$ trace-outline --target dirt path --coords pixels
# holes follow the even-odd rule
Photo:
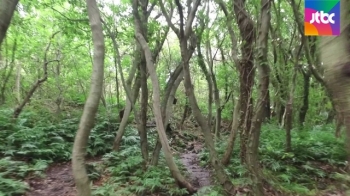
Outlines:
[[[72,196],[76,195],[75,185],[74,180],[72,174],[71,162],[65,162],[67,163],[54,164],[49,167],[46,172],[46,177],[42,179],[32,179],[28,181],[29,186],[30,184],[30,189],[25,196]]]
[[[200,150],[201,148],[202,150],[202,145],[195,143],[196,144],[191,144],[190,149],[185,152],[180,156],[183,164],[187,169],[190,174],[190,178],[192,183],[195,187],[199,189],[211,185],[211,177],[210,172],[208,169],[204,168],[199,165],[199,158],[198,154]]]

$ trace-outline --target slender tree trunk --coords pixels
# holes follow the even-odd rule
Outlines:
[[[191,115],[192,111],[191,106],[190,108],[188,98],[186,95],[186,99],[184,111],[182,117],[180,124],[181,129],[185,128],[184,127],[184,123],[187,118]],[[208,122],[210,122],[209,120]]]
[[[118,58],[116,54],[114,56],[113,54],[114,60],[115,74],[116,90],[117,105],[117,109],[119,110],[121,109],[120,100],[119,84],[118,73],[118,69],[117,58]]]
[[[226,166],[230,163],[231,156],[234,149],[234,143],[238,134],[239,122],[240,103],[242,103],[238,100],[237,100],[235,105],[234,110],[232,124],[231,132],[229,137],[228,144],[226,148],[225,152],[222,159],[222,164]]]
[[[214,63],[210,41],[208,41],[209,39],[209,34],[207,34],[207,53],[209,58],[208,62],[209,66],[209,71],[212,84],[214,98],[216,113],[215,120],[215,124],[214,128],[215,138],[219,138],[220,136],[221,117],[220,94],[219,96],[219,92],[220,93],[218,88],[216,78],[213,67],[213,63]],[[211,126],[211,122],[210,120],[210,124]]]
[[[285,149],[286,147],[286,152],[291,152],[292,148],[291,139],[291,132],[293,124],[293,109],[294,93],[295,89],[297,72],[297,68],[295,66],[292,78],[292,84],[288,101],[286,105],[285,117],[285,121],[286,139],[286,144]]]
[[[133,87],[132,86],[133,91],[130,96],[131,96],[131,100],[127,97],[126,105],[124,111],[123,117],[118,129],[116,137],[113,144],[113,148],[115,151],[119,151],[120,150],[120,146],[128,121],[129,116],[137,100],[138,95],[139,97],[139,92],[141,84],[140,75],[140,71],[141,70],[137,69],[137,73],[135,79]],[[140,67],[139,66],[139,62],[138,61],[136,66]],[[129,86],[124,89],[131,87]]]
[[[216,138],[218,138],[220,137],[221,121],[221,115],[222,109],[220,103],[220,99],[219,90],[217,84],[215,75],[212,72],[212,77],[214,89],[214,95],[216,111],[215,124],[215,134]]]
[[[169,119],[172,117],[173,113],[173,107],[172,107],[176,92],[180,84],[183,79],[183,67],[180,65],[173,73],[170,78],[166,86],[165,91],[166,91],[162,104],[162,114],[165,122],[164,126],[167,127],[169,123]],[[158,139],[155,147],[153,153],[151,163],[152,165],[156,165],[158,164],[159,156],[161,148],[162,147],[159,139]],[[178,70],[182,70],[179,73]]]
[[[213,93],[213,84],[211,76],[205,64],[204,57],[201,51],[201,47],[202,35],[200,34],[198,35],[197,44],[197,48],[198,64],[200,67],[202,71],[205,76],[208,86],[208,123],[209,129],[211,129],[212,121],[212,111]],[[185,109],[184,116],[186,113],[186,107]],[[205,28],[203,25],[201,28]]]
[[[148,162],[148,149],[147,132],[146,128],[147,120],[148,97],[147,75],[147,70],[145,58],[144,54],[142,54],[141,57],[140,72],[141,78],[141,99],[140,118],[140,122],[138,123],[138,127],[140,138],[142,156],[143,156],[145,162]]]
[[[300,110],[299,117],[299,125],[302,126],[303,126],[304,122],[305,122],[306,116],[309,106],[309,97],[310,79],[310,75],[309,71],[308,73],[301,72],[303,73],[303,80],[304,78],[303,85],[303,104]]]
[[[271,118],[271,110],[270,95],[270,90],[268,89],[266,100],[265,109],[265,119],[270,120]]]
[[[107,28],[108,31],[112,40],[114,49],[117,56],[115,57],[118,59],[117,64],[121,78],[122,83],[126,93],[127,93],[126,100],[126,104],[120,124],[118,128],[117,134],[113,144],[113,149],[116,151],[120,150],[119,149],[121,140],[126,128],[128,121],[129,116],[132,110],[132,108],[136,101],[138,94],[141,83],[140,82],[139,62],[138,60],[135,60],[131,69],[130,70],[129,75],[126,81],[124,79],[120,58],[118,45],[115,38],[114,34],[112,34],[110,30]],[[134,90],[132,94],[130,91],[131,85],[134,78],[135,78],[135,80],[133,88]],[[135,52],[139,51],[137,45]],[[137,73],[135,77],[135,75],[136,71]]]
[[[94,125],[94,121],[98,108],[100,98],[102,94],[103,81],[104,77],[104,61],[105,49],[104,38],[101,20],[100,19],[100,15],[96,0],[87,0],[87,7],[91,30],[94,47],[93,67],[91,83],[90,92],[85,104],[83,113],[80,122],[78,131],[76,135],[73,148],[72,159],[72,164],[73,174],[75,181],[77,189],[77,196],[91,196],[91,192],[89,179],[86,170],[84,161],[86,153],[87,144],[90,132]]]
[[[286,105],[285,120],[286,140],[286,152],[290,152],[292,151],[291,132],[291,131],[293,127],[293,111],[294,95],[296,86],[298,69],[299,69],[299,59],[303,46],[304,43],[302,42],[297,51],[295,55],[294,62],[294,71],[292,77],[292,82],[289,94],[289,97]]]
[[[21,84],[20,86],[21,82],[21,69],[22,71],[21,64],[19,63],[17,63],[16,79],[16,91],[17,103],[20,103],[21,101],[21,94],[20,90]]]

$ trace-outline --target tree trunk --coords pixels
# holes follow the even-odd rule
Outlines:
[[[124,111],[123,117],[118,129],[116,137],[113,144],[113,150],[118,151],[119,151],[121,141],[125,131],[125,129],[127,125],[129,116],[137,100],[138,95],[139,97],[139,92],[141,84],[140,75],[140,71],[141,70],[137,69],[137,73],[135,79],[133,87],[132,86],[133,91],[130,96],[131,98],[131,100],[127,97],[126,105]],[[140,66],[138,60],[136,66]],[[130,90],[130,86],[124,87],[125,89],[129,88]],[[120,70],[121,73],[119,74],[122,74],[122,70]]]
[[[294,61],[294,69],[292,77],[292,83],[290,88],[289,97],[286,105],[285,118],[286,141],[286,152],[290,152],[292,151],[291,132],[291,131],[293,127],[293,112],[294,94],[296,86],[298,69],[299,69],[299,59],[303,46],[304,43],[302,42],[298,49],[296,54],[293,56],[295,56]]]
[[[96,0],[87,0],[87,9],[91,28],[94,47],[93,67],[91,83],[90,92],[85,104],[83,113],[80,122],[78,131],[76,135],[73,148],[72,159],[72,164],[73,174],[75,181],[77,189],[77,196],[91,196],[91,192],[89,179],[86,170],[84,161],[86,152],[87,144],[90,132],[94,125],[95,118],[98,108],[100,98],[102,94],[103,81],[104,77],[104,61],[105,49],[104,38],[101,20],[100,19],[100,15]]]
[[[240,148],[241,150],[240,155],[242,164],[245,164],[246,160],[247,149],[248,139],[248,133],[250,129],[251,125],[252,113],[252,89],[254,81],[255,70],[254,69],[254,50],[255,32],[254,23],[250,17],[249,13],[246,11],[245,4],[245,0],[236,0],[233,2],[235,15],[239,26],[240,34],[243,40],[243,43],[241,48],[242,56],[239,67],[240,77],[240,100],[241,104],[240,119],[240,124],[239,129],[241,130],[240,137]]]
[[[257,107],[254,115],[252,121],[252,125],[249,134],[249,152],[247,156],[247,164],[249,171],[250,178],[252,179],[252,192],[254,196],[263,196],[264,192],[262,178],[262,174],[259,163],[259,154],[258,150],[261,128],[262,123],[265,117],[265,106],[267,102],[266,98],[268,93],[269,85],[269,75],[270,71],[267,58],[268,54],[268,35],[271,16],[270,13],[270,8],[271,0],[261,0],[261,7],[260,22],[259,35],[257,41],[258,55],[257,59],[258,63],[257,62],[259,77],[259,90],[258,94]]]
[[[190,57],[188,57],[187,48],[187,40],[180,40],[181,52],[184,68],[185,81],[185,85],[186,93],[189,99],[193,114],[202,130],[205,140],[205,144],[209,151],[211,163],[216,172],[217,178],[227,192],[234,194],[235,192],[234,187],[232,183],[226,173],[219,159],[214,145],[214,141],[211,135],[211,132],[208,126],[208,123],[205,119],[200,110],[195,96],[190,74],[189,65],[189,61]]]
[[[229,137],[228,144],[226,148],[225,152],[222,159],[222,164],[226,166],[230,163],[231,156],[234,149],[234,143],[236,139],[238,131],[239,125],[239,118],[240,106],[240,102],[241,101],[237,100],[235,106],[233,116],[231,132]]]
[[[205,64],[204,57],[201,51],[201,45],[202,37],[201,32],[198,36],[197,41],[197,48],[198,64],[202,71],[205,76],[208,86],[208,125],[210,130],[211,130],[212,120],[212,112],[213,94],[213,85],[211,76]],[[186,109],[188,108],[185,108],[185,109],[184,116],[186,113]],[[205,27],[203,26],[200,28],[204,29]],[[183,119],[185,119],[184,117]]]
[[[129,116],[131,112],[132,108],[136,101],[138,94],[141,83],[140,82],[140,74],[139,69],[137,69],[139,65],[139,61],[134,61],[129,73],[128,79],[125,81],[122,70],[121,62],[120,58],[119,47],[116,41],[116,37],[115,36],[107,26],[106,24],[104,25],[107,27],[107,31],[112,41],[115,54],[115,59],[118,61],[116,62],[117,72],[119,69],[119,73],[121,77],[122,84],[124,88],[127,95],[126,98],[126,105],[124,109],[123,108],[123,113],[120,124],[118,128],[117,134],[114,141],[113,146],[113,150],[114,150],[118,151],[119,149],[121,140],[126,128]],[[138,71],[135,80],[133,88],[134,90],[134,94],[131,93],[130,90],[132,82],[135,76],[136,71]],[[139,46],[137,46],[135,52],[139,51]]]
[[[143,158],[146,163],[148,162],[148,149],[147,132],[146,128],[147,120],[148,97],[147,75],[147,70],[145,58],[144,54],[142,54],[141,57],[140,72],[141,78],[141,100],[140,117],[140,121],[138,124],[138,129],[140,137],[141,150]]]
[[[164,124],[162,119],[162,115],[160,107],[160,92],[158,79],[155,71],[151,53],[147,45],[147,43],[139,32],[137,32],[136,36],[145,51],[146,55],[147,62],[147,66],[151,77],[153,89],[153,107],[156,123],[158,133],[166,161],[168,165],[172,175],[176,181],[178,185],[182,188],[187,188],[188,192],[193,193],[197,190],[188,182],[185,179],[181,174],[179,170],[174,161],[170,147],[168,143],[167,137],[165,131]]]
[[[209,59],[208,61],[210,77],[211,79],[214,97],[216,113],[215,120],[215,126],[214,128],[215,138],[219,138],[220,136],[221,117],[221,112],[220,99],[219,90],[217,84],[216,78],[213,67],[213,56],[211,51],[212,51],[210,43],[209,33],[207,35],[207,45],[206,43],[207,49],[207,55]],[[209,127],[211,128],[211,119],[209,119],[210,121]]]
[[[34,85],[31,88],[24,99],[15,109],[13,114],[13,118],[16,119],[17,119],[20,114],[25,106],[30,100],[34,93],[42,83],[46,81],[48,77],[48,72],[47,70],[48,64],[54,61],[58,61],[57,60],[53,60],[49,61],[47,59],[48,52],[50,48],[52,42],[51,42],[55,35],[59,33],[60,32],[55,32],[50,38],[49,44],[47,46],[44,55],[44,60],[43,58],[44,63],[43,68],[43,77],[38,79]]]
[[[166,161],[171,173],[178,185],[182,188],[186,188],[189,193],[193,193],[197,191],[190,183],[186,181],[186,180],[180,172],[173,158],[172,154],[167,138],[165,131],[164,122],[160,105],[161,104],[160,97],[160,90],[158,78],[156,74],[153,57],[149,47],[145,39],[142,34],[140,17],[138,11],[138,0],[133,0],[133,12],[135,23],[135,31],[136,37],[140,44],[145,54],[147,67],[151,77],[153,92],[153,109],[155,117],[156,122],[157,130],[160,140]]]
[[[350,105],[349,100],[350,92],[350,88],[349,84],[350,80],[350,37],[349,39],[350,31],[350,0],[341,0],[340,3],[341,7],[340,8],[340,22],[341,32],[339,36],[325,37],[321,37],[320,52],[320,56],[325,68],[324,79],[327,85],[326,85],[332,96],[337,114],[342,117],[343,117],[346,130],[347,140],[348,161],[350,161]]]
[[[141,94],[141,106],[139,116],[138,127],[138,131],[140,136],[140,142],[142,155],[145,163],[144,167],[145,169],[148,162],[148,150],[147,131],[146,127],[147,121],[148,98],[148,90],[147,81],[148,75],[145,55],[143,51],[141,46],[139,46],[140,54],[140,56],[135,58],[140,58],[140,72]],[[148,15],[147,11],[148,1],[141,1],[141,11],[142,9],[141,20],[142,25],[141,28],[141,32],[147,42],[148,29],[147,27],[148,23]],[[135,114],[135,118],[138,118],[136,115]]]
[[[299,117],[299,125],[302,126],[303,126],[304,122],[305,122],[306,116],[309,106],[309,97],[310,79],[310,74],[309,72],[305,73],[302,70],[304,80],[303,83],[303,104],[300,110]]]
[[[5,77],[1,87],[0,94],[0,105],[4,104],[5,102],[5,93],[6,87],[15,66],[15,57],[17,45],[17,40],[16,38],[13,45],[12,54],[10,65],[10,68],[8,72],[8,73],[5,71],[4,75],[5,75]],[[5,67],[5,70],[6,70],[8,66],[7,64]]]
[[[268,89],[266,100],[265,109],[265,119],[270,120],[271,118],[271,111],[270,96],[270,90]]]
[[[173,100],[174,102],[176,92],[180,84],[183,79],[183,66],[180,65],[173,73],[170,78],[166,86],[165,91],[166,91],[162,104],[162,114],[165,122],[164,126],[167,127],[169,123],[169,119],[172,117],[173,113]],[[161,146],[160,140],[158,139],[155,147],[153,153],[151,163],[153,165],[157,165],[158,163]],[[179,73],[178,70],[182,70]]]
[[[0,47],[4,39],[12,18],[17,5],[19,1],[20,0],[0,0]]]
[[[20,92],[21,84],[21,69],[22,71],[21,64],[19,63],[17,64],[16,77],[16,91],[17,103],[20,103],[21,101],[21,90]]]
[[[192,111],[192,110],[189,104],[188,98],[186,95],[186,99],[184,111],[182,117],[180,124],[181,129],[185,128],[184,127],[184,123],[187,118],[191,115]],[[208,122],[210,122],[209,120]]]

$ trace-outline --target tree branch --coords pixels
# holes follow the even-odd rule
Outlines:
[[[197,10],[200,4],[201,0],[196,0],[194,4],[194,5],[190,11],[186,24],[184,35],[186,37],[188,37],[191,33],[192,28],[192,24],[194,20]]]
[[[175,33],[178,37],[180,36],[180,32],[179,29],[177,29],[171,21],[171,19],[168,14],[166,10],[162,0],[159,0],[159,5],[160,3],[161,10],[164,16],[165,17],[167,22],[170,27]]]

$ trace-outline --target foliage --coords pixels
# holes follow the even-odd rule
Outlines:
[[[344,139],[338,139],[333,136],[333,127],[329,125],[324,126],[306,127],[301,130],[295,129],[292,133],[292,139],[293,148],[292,152],[285,152],[285,132],[279,128],[273,125],[265,125],[262,132],[260,146],[260,161],[263,167],[264,175],[267,181],[280,190],[286,193],[304,195],[317,195],[319,190],[334,189],[332,186],[326,187],[341,176],[348,176],[344,174],[338,174],[339,168],[346,167],[346,152],[344,148]],[[244,176],[247,170],[240,163],[239,156],[234,156],[231,160],[231,164],[227,167],[227,171],[233,178],[234,184],[244,186],[251,184],[249,179]],[[217,147],[218,153],[223,154],[226,146],[225,142],[219,142]],[[207,151],[203,151],[200,155],[203,164],[207,163],[209,157]],[[239,154],[238,143],[235,148],[234,154]],[[342,177],[344,186],[347,180]]]
[[[176,188],[174,179],[171,176],[170,171],[166,165],[166,164],[162,156],[158,166],[149,166],[145,172],[143,169],[143,161],[139,147],[139,138],[135,130],[129,130],[125,136],[121,152],[113,152],[105,154],[102,159],[104,161],[105,169],[105,174],[109,180],[101,186],[97,188],[94,192],[95,195],[107,196],[111,195],[129,195],[135,193],[143,193],[147,195],[149,194],[156,193],[175,196],[179,196],[187,194],[187,190]]]
[[[29,175],[42,175],[46,167],[53,162],[66,161],[70,159],[72,146],[91,81],[92,63],[92,42],[85,2],[73,0],[65,1],[35,1],[21,0],[0,50],[0,78],[8,78],[0,81],[1,91],[4,97],[0,110],[0,190],[3,195],[22,194],[28,186],[22,180]],[[268,62],[270,69],[269,106],[275,115],[264,128],[260,142],[260,160],[264,175],[274,187],[287,193],[304,195],[317,194],[320,189],[332,189],[327,185],[340,183],[343,188],[350,180],[341,170],[345,165],[346,156],[343,139],[335,139],[332,132],[334,127],[323,124],[331,115],[332,105],[327,94],[311,72],[322,73],[316,47],[312,43],[318,43],[318,39],[309,38],[309,43],[301,43],[300,37],[290,1],[271,1],[271,26],[269,30],[268,51]],[[184,195],[186,190],[176,188],[165,163],[161,160],[158,167],[150,167],[145,172],[142,167],[143,162],[139,147],[140,139],[135,128],[128,126],[122,142],[122,151],[117,153],[110,152],[118,125],[116,114],[125,106],[126,98],[119,71],[128,79],[130,68],[140,60],[136,54],[135,31],[130,0],[99,2],[105,33],[106,52],[103,95],[96,124],[90,135],[87,152],[89,157],[97,157],[104,155],[103,171],[95,164],[88,164],[89,179],[96,180],[102,178],[108,179],[107,183],[95,190],[96,195],[108,195],[138,193],[163,193],[167,195]],[[229,13],[224,14],[215,1],[209,1],[201,4],[194,20],[193,32],[198,33],[203,21],[205,26],[200,49],[204,55],[205,66],[209,68],[212,55],[213,73],[220,95],[221,116],[223,120],[232,120],[233,100],[239,97],[240,75],[234,57],[244,63],[246,59],[242,59],[242,48],[245,44],[239,31],[230,1],[223,1],[227,6]],[[172,71],[183,61],[178,41],[174,32],[170,31],[158,57],[152,60],[156,63],[160,88],[164,90]],[[300,64],[298,71],[293,104],[293,127],[300,118],[297,112],[304,107],[308,109],[303,129],[296,127],[292,132],[292,152],[285,152],[285,131],[277,127],[280,123],[278,117],[283,115],[289,92],[295,63]],[[199,107],[204,116],[208,114],[208,84],[197,62],[198,52],[194,53],[189,61],[193,87]],[[160,10],[157,0],[155,5],[145,7],[150,11],[147,26],[147,42],[153,50],[169,25],[165,23],[164,14],[159,14]],[[18,120],[11,119],[14,107],[23,100],[32,86],[43,74],[42,66],[45,48],[54,32],[59,32],[52,41],[52,46],[47,53],[48,67],[48,78],[33,95]],[[231,163],[226,169],[235,184],[244,186],[252,183],[244,175],[247,170],[238,159],[239,149],[237,144]],[[182,84],[175,95],[178,100],[171,119],[176,125],[181,119],[187,96]],[[260,6],[257,0],[246,5],[247,12],[259,30]],[[220,195],[222,190],[217,185],[206,189],[196,194]],[[225,16],[231,14],[235,41],[231,42]],[[153,146],[158,138],[155,130],[148,130],[149,146]],[[217,144],[217,149],[220,154],[224,153],[227,136]],[[255,107],[259,84],[255,78],[252,96]],[[305,46],[299,59],[295,62],[294,54],[300,45]],[[186,147],[186,141],[178,141],[172,149],[179,150]],[[201,153],[201,164],[208,164],[208,152]],[[118,44],[118,56],[113,45],[112,36]],[[151,83],[148,79],[149,97],[153,96]],[[167,10],[175,7],[168,0],[165,4]],[[178,12],[174,8],[172,19],[176,19]],[[316,62],[311,62],[304,54],[309,54]],[[211,110],[214,117],[216,106],[213,102]],[[129,124],[136,118],[132,114],[129,118]],[[309,75],[309,83],[305,84],[305,75]],[[184,11],[192,6],[184,5]],[[231,99],[227,99],[228,93],[232,93]],[[120,60],[121,69],[116,67]],[[135,108],[140,108],[138,101]],[[107,34],[107,28],[112,32]],[[131,81],[136,81],[138,76]]]
[[[17,121],[13,123],[12,119],[7,117],[13,112],[10,110],[0,110],[0,143],[0,189],[2,194],[9,195],[17,193],[23,193],[28,188],[26,184],[18,179],[23,179],[30,174],[38,176],[41,176],[50,163],[60,161],[65,161],[70,160],[72,147],[76,130],[77,132],[79,122],[78,118],[65,119],[58,123],[52,123],[46,118],[39,119],[41,115],[28,111],[23,113]],[[115,130],[118,125],[114,123],[107,122],[104,117],[100,117],[97,121],[95,128],[91,132],[88,151],[88,156],[98,156],[110,151],[114,137]],[[108,126],[112,127],[111,131],[106,131]]]

